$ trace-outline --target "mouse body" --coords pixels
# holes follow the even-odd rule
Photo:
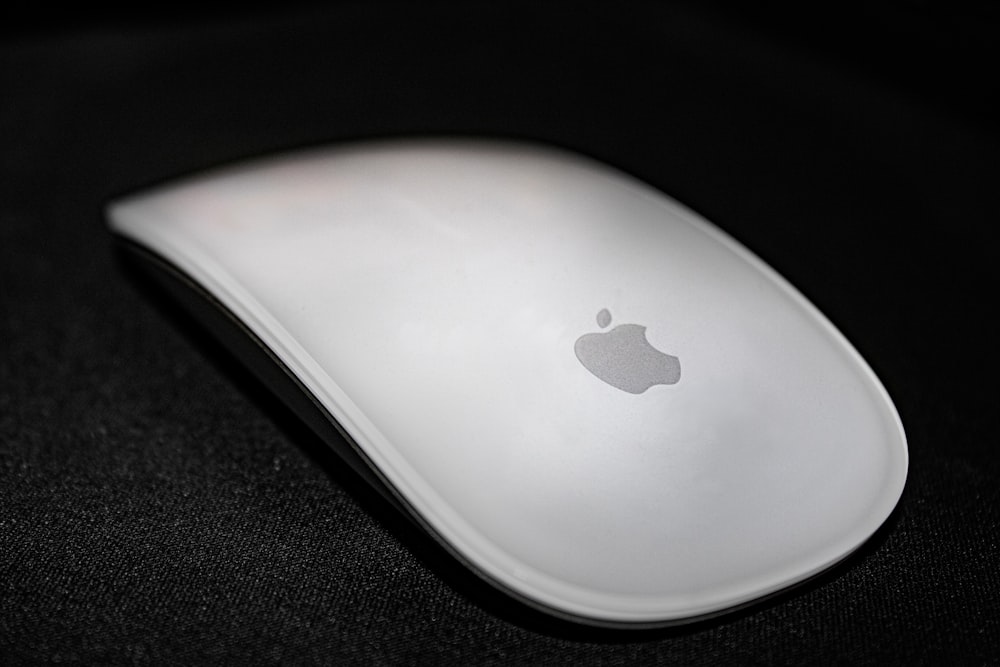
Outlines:
[[[499,588],[546,612],[584,623],[622,627],[663,626],[719,613],[799,583],[848,556],[886,520],[901,495],[908,469],[905,433],[890,398],[868,365],[826,318],[789,284],[734,239],[657,190],[613,168],[562,149],[499,140],[396,139],[300,151],[204,173],[113,202],[107,211],[112,232],[197,294],[195,311],[224,314],[234,346],[356,468],[457,558]]]

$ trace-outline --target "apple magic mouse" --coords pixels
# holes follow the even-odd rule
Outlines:
[[[220,169],[121,199],[108,206],[110,228],[202,319],[351,465],[465,565],[511,596],[557,616],[589,624],[624,627],[665,626],[741,606],[807,579],[847,557],[885,521],[901,496],[909,461],[903,428],[889,396],[866,362],[818,310],[756,256],[716,227],[653,188],[611,167],[560,149],[516,142],[466,139],[395,139],[300,151]]]

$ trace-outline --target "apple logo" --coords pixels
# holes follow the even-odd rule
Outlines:
[[[679,359],[659,351],[648,342],[645,335],[646,327],[634,324],[622,324],[605,333],[591,333],[581,336],[575,343],[575,354],[584,367],[605,383],[632,394],[641,394],[654,385],[662,384],[666,385],[675,384],[680,380],[681,371]],[[611,323],[611,313],[603,308],[597,315],[597,323],[603,329]]]

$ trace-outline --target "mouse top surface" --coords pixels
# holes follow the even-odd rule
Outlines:
[[[902,492],[907,468],[906,438],[892,402],[867,364],[827,320],[783,279],[729,236],[656,190],[603,164],[562,150],[511,142],[464,140],[395,140],[299,152],[208,173],[117,201],[108,209],[112,231],[151,252],[194,282],[245,327],[345,434],[403,506],[455,555],[500,588],[544,610],[586,622],[616,625],[663,625],[725,610],[797,583],[843,559],[885,521]]]

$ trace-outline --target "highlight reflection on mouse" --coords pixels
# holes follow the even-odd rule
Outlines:
[[[908,465],[905,435],[892,401],[871,369],[838,330],[791,285],[733,238],[663,193],[605,164],[562,149],[501,140],[399,139],[332,146],[267,158],[207,173],[122,199],[109,206],[110,229],[198,314],[243,340],[233,347],[310,424],[336,451],[465,566],[522,603],[579,623],[631,628],[681,623],[745,605],[807,579],[848,557],[885,521],[901,495]]]

